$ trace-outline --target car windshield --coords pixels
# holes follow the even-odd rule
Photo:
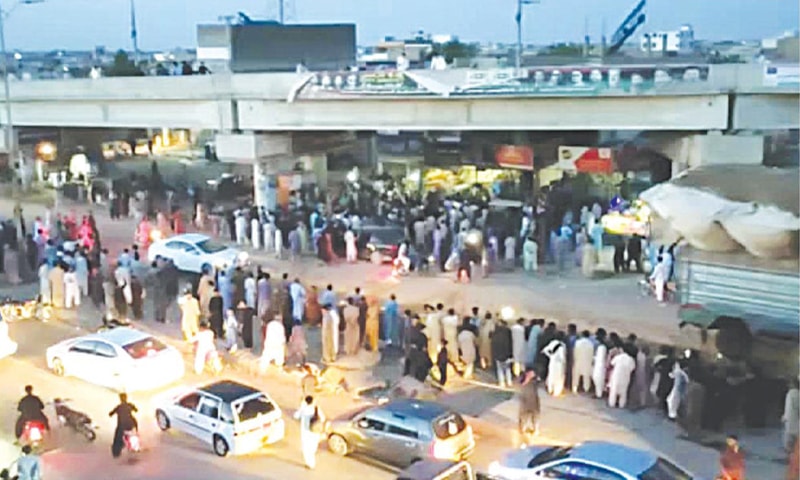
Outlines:
[[[460,415],[456,413],[448,414],[435,420],[433,426],[436,437],[443,440],[459,434],[465,429],[466,423]]]
[[[199,249],[205,253],[213,254],[224,250],[228,247],[216,243],[211,240],[205,240],[197,243],[196,245]]]
[[[654,465],[638,476],[639,480],[692,480],[693,477],[680,468],[668,461],[662,458],[659,458]]]
[[[257,397],[251,398],[243,402],[234,405],[239,421],[244,422],[255,418],[261,415],[265,415],[273,412],[276,408],[273,402],[265,396],[262,395]]]
[[[154,355],[166,349],[168,347],[157,339],[153,337],[148,337],[143,339],[123,346],[123,349],[134,359],[139,359]]]
[[[572,449],[572,446],[558,447],[549,448],[539,453],[532,458],[527,467],[530,468],[550,462],[559,459],[566,458]]]

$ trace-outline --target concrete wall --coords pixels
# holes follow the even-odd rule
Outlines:
[[[458,129],[463,130],[596,130],[600,129],[645,130],[689,130],[726,129],[728,120],[728,95],[685,95],[681,96],[553,97],[455,99],[379,99],[300,101],[291,103],[245,99],[238,102],[239,128],[249,130],[371,130],[377,129],[404,130]]]
[[[735,97],[732,113],[732,124],[733,129],[752,130],[773,130],[796,129],[800,128],[800,94],[785,94],[765,95],[743,94]]]
[[[759,165],[763,163],[764,151],[764,137],[759,135],[723,135],[717,131],[707,134],[680,135],[670,138],[662,138],[652,143],[652,148],[673,161],[673,175],[686,169],[704,165],[731,164],[742,164]]]

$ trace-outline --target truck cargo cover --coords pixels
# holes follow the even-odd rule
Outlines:
[[[692,169],[665,183],[654,186],[639,195],[653,210],[654,240],[668,243],[679,237],[698,249],[710,252],[734,252],[744,250],[757,257],[771,259],[798,257],[798,236],[800,228],[800,171],[796,168],[770,168],[761,166],[719,165]]]

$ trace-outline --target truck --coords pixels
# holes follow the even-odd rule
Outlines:
[[[676,270],[680,325],[682,329],[693,328],[699,329],[703,352],[739,360],[745,360],[768,376],[783,378],[795,378],[798,374],[798,343],[800,339],[800,265],[797,259],[768,259],[755,257],[746,252],[727,253],[702,251],[691,247],[683,247],[677,256]]]

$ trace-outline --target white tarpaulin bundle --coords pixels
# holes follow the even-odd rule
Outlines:
[[[773,169],[757,166],[713,166],[688,171],[669,182],[655,186],[639,195],[650,206],[660,225],[664,223],[668,229],[654,229],[655,241],[681,237],[694,247],[702,250],[716,252],[732,252],[743,248],[753,255],[762,258],[796,258],[798,254],[798,236],[800,229],[798,186],[800,179],[797,169]]]

